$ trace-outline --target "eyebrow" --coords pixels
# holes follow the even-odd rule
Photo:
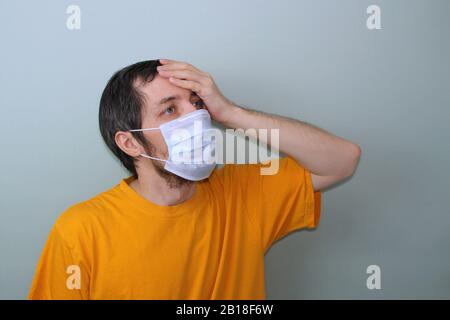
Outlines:
[[[158,105],[162,105],[168,102],[176,99],[179,98],[179,95],[172,95],[174,96],[169,96],[161,99],[159,103],[158,104]]]
[[[173,96],[168,96],[163,98],[159,101],[158,105],[162,105],[170,101],[172,101],[179,98],[181,96],[177,95],[171,95]],[[197,94],[196,93],[192,91],[190,97],[197,96]]]

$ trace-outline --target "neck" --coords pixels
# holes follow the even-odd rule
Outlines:
[[[130,187],[146,199],[158,205],[165,206],[170,206],[182,203],[190,199],[194,195],[196,184],[193,182],[185,183],[174,185],[168,181],[154,170],[144,172],[138,172],[138,178],[130,183]]]

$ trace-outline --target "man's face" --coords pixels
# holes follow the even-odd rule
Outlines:
[[[156,75],[154,79],[150,82],[137,81],[135,85],[140,92],[144,94],[145,98],[145,106],[142,111],[142,124],[141,128],[154,128],[158,127],[162,124],[170,121],[199,109],[204,108],[204,103],[195,93],[190,90],[178,87],[169,82],[167,78]],[[151,156],[163,159],[168,159],[168,150],[160,131],[159,130],[143,131],[145,138],[151,147],[149,151]],[[164,168],[164,163],[153,159],[153,164],[158,168]]]

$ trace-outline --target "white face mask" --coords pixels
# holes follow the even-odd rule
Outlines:
[[[156,128],[149,128],[128,130],[131,132],[156,130],[160,130],[163,137],[168,148],[169,158],[166,160],[144,154],[139,154],[144,157],[165,162],[164,169],[179,176],[189,180],[196,181],[204,179],[210,176],[216,165],[215,158],[212,154],[215,150],[215,139],[211,142],[211,134],[215,129],[211,128],[211,119],[208,111],[204,109],[200,109],[163,124]]]

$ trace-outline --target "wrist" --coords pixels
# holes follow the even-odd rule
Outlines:
[[[242,119],[242,115],[245,111],[245,109],[233,103],[230,103],[227,108],[227,112],[224,115],[222,121],[219,122],[226,127],[232,128],[236,128],[239,127],[239,119]]]

